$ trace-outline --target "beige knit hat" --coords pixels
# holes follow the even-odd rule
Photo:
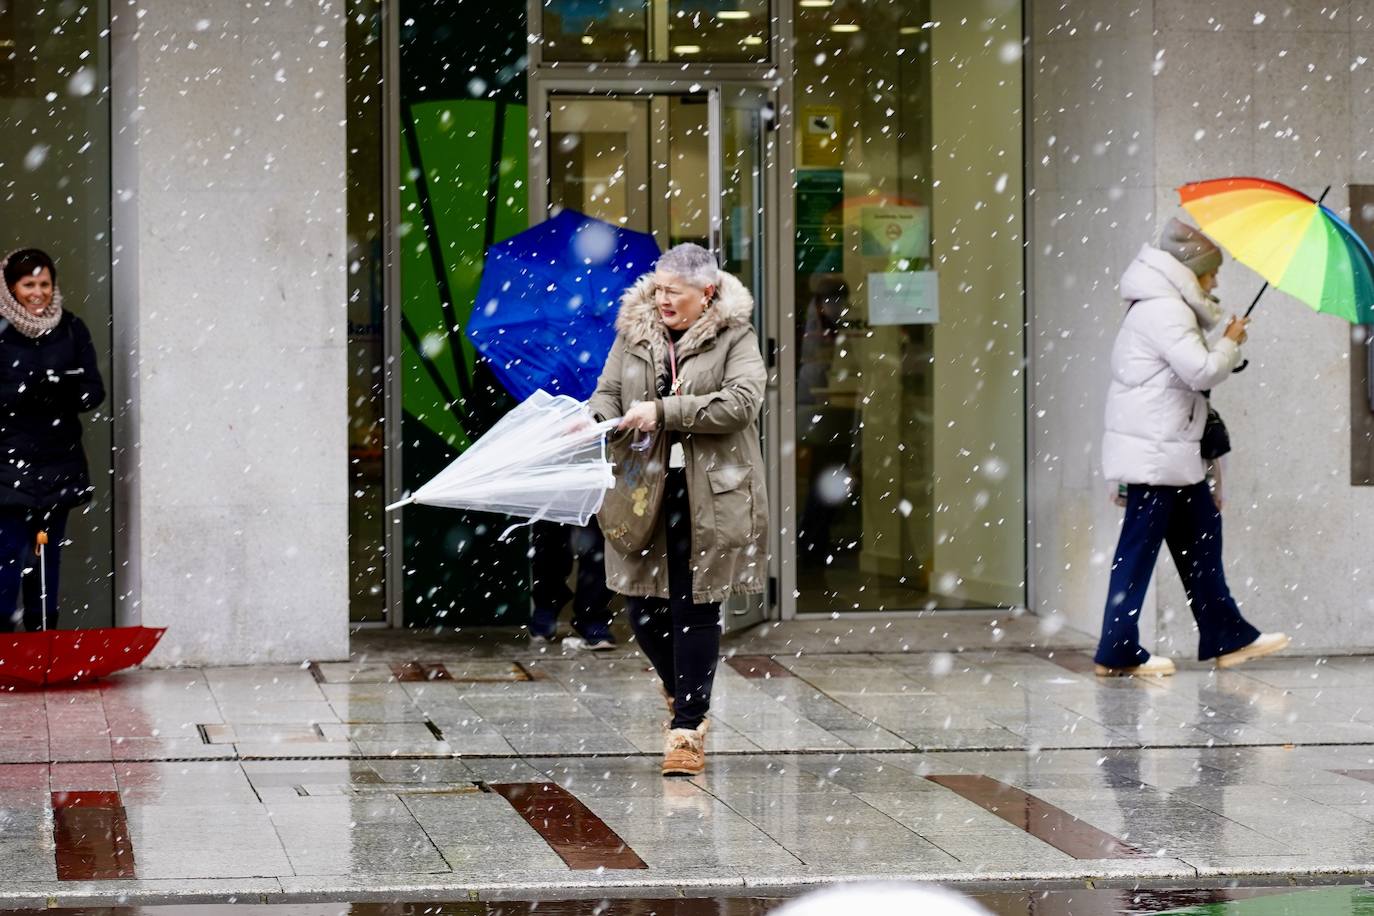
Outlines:
[[[1221,251],[1215,243],[1196,228],[1176,218],[1172,218],[1161,233],[1158,247],[1173,257],[1200,277],[1217,270],[1221,266],[1223,258]]]

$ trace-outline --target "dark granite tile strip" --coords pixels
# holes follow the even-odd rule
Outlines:
[[[64,881],[136,879],[134,852],[129,836],[126,813],[118,792],[97,791],[93,792],[52,792],[57,878]]]
[[[952,791],[1075,859],[1117,859],[1146,857],[1147,854],[1128,843],[1089,824],[1031,794],[992,778],[980,775],[929,775],[927,779]]]
[[[429,680],[426,674],[425,667],[422,663],[415,661],[394,662],[389,665],[394,680],[404,682],[421,682]]]
[[[503,783],[489,784],[490,790],[502,795],[568,865],[573,870],[616,869],[647,869],[647,865],[610,827],[567,790],[555,783],[538,782],[534,783]]]
[[[726,663],[742,676],[749,679],[789,678],[794,677],[792,672],[770,657],[763,655],[736,655],[725,658]]]

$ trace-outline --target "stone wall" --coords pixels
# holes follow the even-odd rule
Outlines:
[[[1110,347],[1121,311],[1115,283],[1136,249],[1176,210],[1176,186],[1188,181],[1236,174],[1274,178],[1314,194],[1332,184],[1327,204],[1344,213],[1348,184],[1374,181],[1370,111],[1374,92],[1374,3],[1308,4],[1269,2],[1032,2],[1029,68],[1033,392],[1031,396],[1033,603],[1042,616],[1096,632],[1121,513],[1108,505],[1098,460]],[[1227,421],[1236,450],[1227,466],[1226,555],[1231,588],[1253,622],[1264,629],[1287,629],[1305,649],[1371,647],[1364,623],[1372,602],[1362,589],[1372,574],[1363,547],[1374,519],[1374,492],[1350,485],[1349,328],[1272,291],[1258,309],[1245,352],[1251,367],[1217,390],[1214,402]],[[1143,623],[1147,644],[1184,658],[1196,651],[1192,620],[1172,566],[1166,558]],[[1229,310],[1243,311],[1262,282],[1252,271],[1227,261],[1218,293]]]
[[[342,0],[287,0],[266,5],[239,0],[116,0],[112,6],[116,387],[122,394],[116,417],[121,620],[170,628],[152,663],[238,663],[344,657],[348,635],[344,25]]]

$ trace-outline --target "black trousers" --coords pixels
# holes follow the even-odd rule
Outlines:
[[[674,728],[695,729],[705,718],[709,709],[712,686],[720,651],[721,626],[719,602],[695,603],[692,598],[694,563],[691,544],[691,512],[685,473],[682,469],[669,469],[663,507],[667,529],[669,599],[653,597],[627,597],[627,605],[636,639],[675,702],[675,713],[670,726]]]
[[[63,540],[68,509],[36,510],[10,508],[0,511],[0,632],[14,632],[21,616],[26,631],[35,632],[43,629],[44,617],[41,610],[40,564],[35,552],[36,535],[41,529],[48,532],[49,542],[44,549],[46,556],[47,628],[56,628],[58,617],[58,587],[60,575],[61,544]],[[22,608],[17,606],[22,593]]]
[[[532,597],[535,608],[557,614],[569,600],[573,600],[573,625],[580,630],[589,625],[609,625],[612,616],[609,606],[613,594],[606,585],[604,557],[605,545],[597,521],[593,518],[587,526],[579,527],[544,521],[532,525]],[[575,557],[578,563],[575,591],[570,591],[566,583]]]

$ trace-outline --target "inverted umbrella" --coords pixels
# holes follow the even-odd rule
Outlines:
[[[591,396],[615,335],[614,323],[620,294],[655,263],[660,251],[651,236],[598,220],[572,210],[567,210],[490,248],[466,332],[474,347],[487,359],[494,374],[516,399],[526,399],[539,389],[584,400]]]
[[[467,509],[512,515],[531,520],[546,520],[584,526],[600,508],[606,491],[615,485],[614,474],[606,453],[606,437],[619,420],[596,421],[585,404],[567,396],[537,391],[500,420],[493,428],[438,474],[406,498],[387,507],[388,511],[413,503]]]
[[[36,548],[40,569],[40,610],[43,629],[38,632],[0,634],[0,689],[40,688],[52,685],[77,683],[96,679],[141,663],[156,645],[165,632],[165,628],[115,627],[80,630],[49,630],[46,625],[46,556],[47,532],[39,532]]]
[[[1179,191],[1182,206],[1198,222],[1200,229],[1268,282],[1316,310],[1359,324],[1374,322],[1374,255],[1351,227],[1331,210],[1309,196],[1286,185],[1264,179],[1240,177],[1209,180],[1185,185]]]

